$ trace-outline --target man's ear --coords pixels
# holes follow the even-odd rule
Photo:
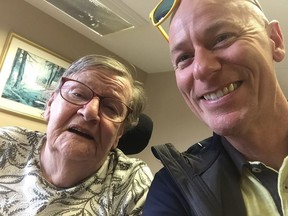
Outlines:
[[[50,115],[51,105],[55,98],[56,94],[57,93],[52,93],[52,94],[49,99],[46,105],[46,107],[44,113],[44,119],[47,123],[49,121]]]
[[[285,56],[285,49],[283,37],[280,27],[279,22],[277,21],[272,21],[269,23],[270,29],[270,37],[273,42],[274,42],[274,47],[272,51],[273,51],[273,59],[277,62],[279,62],[283,60]]]

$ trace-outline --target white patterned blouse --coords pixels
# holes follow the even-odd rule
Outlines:
[[[101,168],[92,176],[76,186],[69,188],[58,188],[48,182],[42,177],[39,164],[39,150],[42,144],[45,134],[37,131],[33,131],[18,127],[4,127],[0,129],[0,215],[7,215],[28,216],[39,215],[43,216],[78,215],[113,215],[117,216],[126,215],[141,215],[144,202],[153,177],[151,172],[146,163],[138,159],[128,157],[117,149],[111,152]]]

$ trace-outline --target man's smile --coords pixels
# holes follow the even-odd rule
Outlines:
[[[218,91],[203,95],[203,98],[206,100],[216,100],[236,90],[241,84],[240,80],[239,82],[231,83],[223,88],[223,89],[218,90]]]

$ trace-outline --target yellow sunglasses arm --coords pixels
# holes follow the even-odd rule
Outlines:
[[[158,30],[159,30],[166,40],[168,42],[169,42],[169,38],[166,32],[161,25],[157,25]]]

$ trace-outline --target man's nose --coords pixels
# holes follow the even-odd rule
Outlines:
[[[221,64],[215,52],[216,51],[210,50],[202,47],[196,49],[195,52],[193,64],[193,71],[194,79],[197,80],[203,80],[207,79],[214,73],[220,70],[221,68]]]

